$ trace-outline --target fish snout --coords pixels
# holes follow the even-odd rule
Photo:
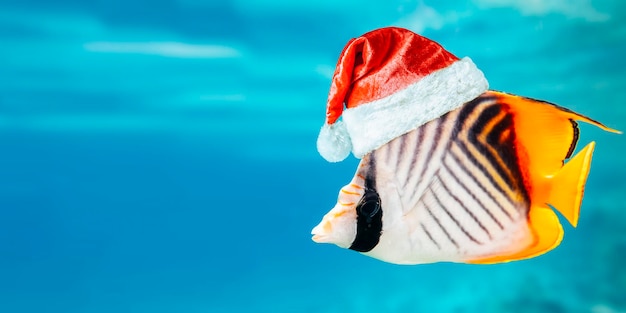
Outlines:
[[[356,233],[356,213],[353,208],[342,204],[339,204],[324,216],[319,224],[313,228],[311,232],[313,241],[317,243],[328,243],[337,245],[344,248],[349,247],[354,240]]]
[[[330,241],[330,235],[332,231],[332,225],[330,221],[326,218],[324,218],[318,225],[313,228],[311,232],[312,236],[312,240],[317,243],[329,243]]]

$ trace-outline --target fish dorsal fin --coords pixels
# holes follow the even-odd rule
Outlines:
[[[492,96],[496,97],[497,101],[505,106],[513,116],[516,136],[516,146],[520,167],[524,169],[522,173],[525,185],[533,202],[540,204],[549,203],[551,180],[562,168],[564,164],[564,160],[570,156],[574,149],[578,138],[578,127],[576,121],[583,121],[589,123],[609,132],[619,133],[619,131],[609,128],[599,122],[569,110],[550,103],[494,91],[488,91]],[[572,216],[573,212],[563,212],[556,204],[552,204],[571,222],[577,220]],[[584,172],[586,178],[587,168]]]
[[[591,142],[565,164],[564,160],[570,157],[578,139],[578,130],[576,121],[583,121],[594,125],[606,131],[621,133],[589,118],[549,103],[497,92],[490,91],[486,93],[496,97],[497,101],[505,106],[514,117],[514,129],[516,136],[516,147],[524,182],[529,193],[531,201],[528,215],[529,235],[533,238],[527,246],[515,252],[469,260],[470,263],[485,264],[505,262],[531,258],[554,249],[563,239],[563,229],[556,214],[551,207],[557,209],[573,226],[577,224],[584,188],[589,171],[595,143]]]

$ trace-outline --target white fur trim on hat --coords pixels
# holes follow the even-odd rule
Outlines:
[[[359,158],[385,144],[393,139],[406,133],[459,107],[465,103],[476,98],[488,89],[488,83],[483,74],[469,58],[465,57],[444,68],[429,74],[417,82],[384,98],[367,103],[345,110],[342,115],[349,136],[347,140],[343,139],[336,139],[337,143],[342,142],[351,142],[353,155]],[[329,143],[331,147],[324,147],[324,153],[320,147],[320,141],[318,138],[318,148],[323,157],[330,161],[327,155],[332,156],[334,162],[342,160],[350,153],[344,155],[346,146],[325,140],[324,144]]]

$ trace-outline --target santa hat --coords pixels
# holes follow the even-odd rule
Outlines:
[[[392,140],[448,112],[477,97],[488,89],[488,84],[483,74],[468,57],[460,59],[445,50],[435,42],[402,28],[390,27],[371,31],[358,38],[350,40],[340,55],[332,80],[327,105],[326,121],[320,132],[317,143],[318,152],[329,162],[337,162],[346,158],[351,150],[358,159]]]

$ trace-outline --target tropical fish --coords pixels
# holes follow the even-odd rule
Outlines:
[[[444,261],[470,263],[497,263],[531,258],[556,248],[563,238],[563,228],[554,210],[559,211],[572,226],[576,227],[595,142],[591,142],[571,158],[579,137],[578,121],[589,123],[609,132],[620,133],[590,118],[551,103],[489,90],[473,100],[396,138],[363,156],[351,182],[340,190],[337,203],[312,231],[314,242],[332,243],[383,261],[399,264],[418,264]]]

